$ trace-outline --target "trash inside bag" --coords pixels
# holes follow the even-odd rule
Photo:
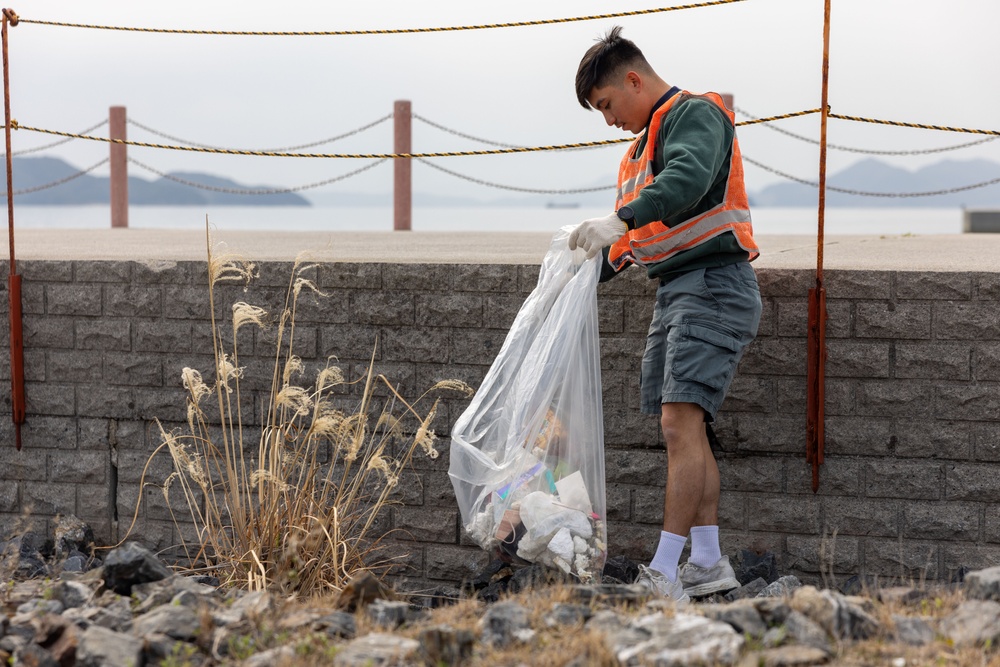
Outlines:
[[[483,548],[495,552],[506,561],[542,563],[587,581],[599,578],[606,556],[606,514],[602,399],[596,286],[600,275],[600,256],[585,261],[582,250],[570,251],[567,242],[573,227],[565,227],[555,234],[541,266],[537,286],[522,305],[499,353],[470,404],[453,426],[449,470],[467,535]]]

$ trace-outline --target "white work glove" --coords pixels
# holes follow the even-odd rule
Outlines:
[[[627,226],[618,216],[615,211],[605,217],[588,219],[579,224],[572,232],[568,241],[569,249],[574,250],[578,247],[586,251],[587,260],[593,257],[603,248],[612,245],[622,237],[628,230]]]

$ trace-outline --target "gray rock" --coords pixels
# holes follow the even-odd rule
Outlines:
[[[63,561],[62,568],[62,572],[84,572],[87,568],[88,559],[82,556],[74,555],[67,558]]]
[[[752,602],[747,601],[721,605],[707,605],[700,609],[705,616],[711,619],[729,624],[736,631],[741,634],[747,634],[755,638],[761,638],[767,630],[767,625]]]
[[[784,626],[789,636],[799,644],[830,652],[829,638],[826,631],[818,624],[804,614],[793,609],[785,620]]]
[[[793,575],[787,575],[780,578],[760,591],[755,597],[759,598],[764,597],[784,597],[790,595],[792,591],[802,586],[801,581]]]
[[[773,627],[767,630],[762,638],[761,643],[764,647],[771,648],[782,646],[789,639],[789,633],[787,629],[784,625]]]
[[[785,600],[781,598],[758,597],[753,599],[754,606],[768,625],[779,625],[784,623],[787,616],[791,613],[792,609]]]
[[[874,636],[880,631],[880,624],[860,606],[866,600],[861,598],[848,598],[836,592],[826,590],[820,591],[812,586],[805,586],[794,591],[790,603],[793,608],[803,613],[821,626],[832,637],[842,640],[848,639],[855,640],[866,639]]]
[[[65,609],[81,607],[88,603],[93,597],[93,592],[88,586],[76,581],[62,581],[55,585],[54,591],[55,599],[61,602]]]
[[[160,633],[175,639],[187,641],[194,639],[200,626],[198,615],[191,608],[180,605],[167,604],[158,607],[134,619],[132,629],[133,634],[142,636],[153,633]]]
[[[90,526],[73,515],[60,516],[54,528],[54,550],[56,558],[65,558],[71,555],[74,551],[84,554],[91,552],[94,542],[94,535]]]
[[[384,628],[392,629],[402,625],[408,620],[409,614],[409,604],[401,601],[393,601],[381,599],[376,599],[366,607],[366,612],[370,619],[377,625]]]
[[[624,665],[649,664],[665,667],[684,667],[694,664],[733,665],[738,658],[745,641],[730,625],[692,614],[678,613],[671,619],[659,613],[637,619],[633,625],[650,633],[651,638],[638,644],[621,648],[616,653],[617,659]]]
[[[544,617],[544,621],[547,626],[552,627],[561,625],[564,626],[583,625],[592,615],[592,610],[590,606],[578,604],[556,603],[552,608],[548,614]]]
[[[334,659],[334,667],[378,667],[383,665],[414,664],[421,644],[415,640],[388,634],[374,633],[353,640],[342,647],[337,653]]]
[[[273,607],[273,601],[269,593],[265,591],[255,591],[246,594],[240,597],[234,602],[230,608],[233,611],[245,615],[263,616],[270,612]]]
[[[89,607],[80,611],[80,616],[90,623],[119,632],[128,632],[131,628],[133,616],[129,599],[108,592],[98,600],[98,607]]]
[[[296,656],[293,648],[286,646],[282,646],[258,653],[250,657],[243,661],[242,667],[274,667],[278,665],[294,664],[292,662]],[[380,664],[372,662],[372,665]]]
[[[207,662],[207,657],[201,653],[196,646],[190,643],[176,640],[164,634],[158,633],[151,633],[143,637],[145,665],[159,665],[162,661],[166,660],[173,664],[180,664],[189,667],[199,667]]]
[[[351,639],[355,637],[356,633],[356,622],[354,616],[345,612],[336,611],[325,615],[315,619],[312,623],[312,629],[315,631],[321,631],[332,637]]]
[[[612,605],[619,604],[638,604],[650,597],[649,590],[640,585],[632,584],[625,585],[609,584],[595,585],[576,585],[571,587],[573,598],[585,604],[600,602]]]
[[[88,628],[82,633],[77,649],[77,667],[135,667],[141,664],[142,654],[142,640],[127,634],[112,631],[95,625]]]
[[[976,600],[962,602],[956,611],[941,620],[939,626],[939,632],[959,647],[984,645],[988,643],[995,645],[1000,639],[1000,603],[990,600],[984,601]]]
[[[751,665],[755,667],[807,667],[825,663],[829,660],[829,655],[822,650],[806,646],[789,645],[753,653],[748,655],[742,664]]]
[[[610,609],[603,609],[596,612],[585,624],[585,628],[589,630],[595,630],[606,634],[616,632],[623,628],[626,624],[621,615],[617,612]]]
[[[16,667],[60,667],[59,663],[56,659],[50,652],[38,645],[33,643],[28,643],[18,649],[13,654],[13,660],[12,664]]]
[[[740,587],[728,592],[724,597],[725,600],[730,602],[742,599],[756,597],[768,584],[765,579],[759,577]]]
[[[134,585],[165,579],[171,576],[170,570],[147,549],[135,542],[127,542],[126,544],[110,551],[104,563],[104,579],[106,587],[122,595],[130,595]]]
[[[437,625],[422,630],[419,634],[420,651],[426,665],[457,665],[465,663],[471,658],[475,644],[475,636],[470,630],[457,630],[445,625]]]
[[[0,650],[12,655],[30,642],[30,639],[18,634],[8,634],[1,638],[0,639]]]
[[[907,606],[912,605],[928,598],[929,596],[927,591],[906,586],[895,586],[878,590],[878,598],[882,603],[892,605]]]
[[[18,615],[34,616],[48,613],[55,614],[61,614],[64,610],[64,605],[58,599],[34,599],[18,606],[16,610]]]
[[[497,647],[507,646],[516,638],[521,639],[526,636],[526,631],[530,631],[528,610],[516,602],[511,601],[497,602],[490,607],[479,623],[481,630],[481,641],[486,644]]]
[[[893,619],[895,626],[895,637],[897,641],[914,646],[922,646],[933,642],[935,638],[935,634],[933,628],[927,620],[919,617],[910,617],[897,615],[893,615]]]
[[[966,595],[969,599],[988,600],[1000,601],[1000,566],[989,568],[968,573],[965,577],[964,582],[964,587]]]
[[[765,585],[777,581],[778,576],[776,556],[771,552],[765,552],[761,554],[751,550],[742,549],[735,560],[734,573],[742,586],[758,578],[765,579]]]

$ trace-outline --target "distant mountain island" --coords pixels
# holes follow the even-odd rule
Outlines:
[[[911,171],[887,164],[876,159],[864,159],[827,178],[826,205],[838,207],[976,207],[1000,205],[1000,183],[977,188],[929,196],[910,197],[900,196],[861,196],[831,189],[836,188],[872,193],[890,193],[901,194],[946,191],[1000,178],[1000,164],[984,159],[960,160],[945,160]],[[800,207],[816,205],[818,188],[796,182],[786,182],[768,186],[751,196],[751,204],[764,207]]]
[[[244,195],[197,188],[160,177],[152,181],[130,175],[128,181],[129,205],[192,206],[312,206],[309,200],[295,193],[286,193],[263,195]],[[15,203],[22,205],[68,205],[109,204],[109,177],[85,174],[62,184],[35,192],[15,196]],[[13,160],[13,186],[15,191],[51,183],[78,173],[79,169],[59,158],[47,157],[15,158]],[[184,172],[170,172],[170,176],[211,187],[229,189],[281,189],[271,186],[247,186],[228,179],[202,173]],[[6,178],[6,163],[0,166],[0,173]]]
[[[900,194],[946,191],[1000,178],[1000,163],[983,159],[945,160],[911,171],[874,159],[864,159],[828,177],[826,201],[830,207],[977,207],[1000,206],[1000,184],[932,196],[906,197],[861,196],[838,191],[834,188],[873,193]],[[129,176],[129,197],[131,205],[192,206],[332,206],[359,207],[392,205],[392,192],[372,193],[332,191],[310,193],[308,198],[295,193],[267,195],[243,195],[196,188],[163,178],[150,181],[136,176]],[[613,189],[601,191],[568,196],[526,195],[483,200],[471,197],[414,192],[413,201],[416,206],[457,207],[589,207],[612,206]],[[16,203],[26,205],[68,205],[109,203],[109,178],[86,174],[58,186],[32,193],[16,196]],[[19,190],[53,182],[77,173],[77,168],[61,159],[50,157],[14,158],[14,189]],[[817,203],[817,187],[796,182],[781,182],[750,193],[751,207],[812,207]],[[281,189],[270,186],[248,186],[214,175],[190,172],[171,172],[173,177],[212,187],[227,189]],[[613,182],[613,175],[593,184],[597,186]]]

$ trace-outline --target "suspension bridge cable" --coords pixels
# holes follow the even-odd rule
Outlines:
[[[150,28],[103,25],[73,23],[19,18],[20,23],[50,26],[117,31],[172,34],[240,36],[349,36],[447,32],[536,26],[639,16],[672,11],[698,8],[742,2],[746,0],[713,0],[706,2],[647,9],[563,18],[500,23],[420,28],[375,29],[369,30],[299,31],[240,31]]]
[[[969,185],[933,191],[902,193],[873,192],[835,187],[827,184],[826,189],[847,194],[872,197],[893,198],[905,198],[935,196],[965,191],[1000,183],[1000,178],[995,178],[990,180]],[[743,161],[769,172],[795,182],[818,188],[819,183],[794,176],[763,164],[743,155]]]
[[[947,147],[915,150],[900,150],[896,151],[867,149],[844,146],[827,142],[828,148],[849,152],[877,155],[914,155],[938,153],[965,148],[996,140],[997,136],[991,136],[983,139]],[[818,145],[819,140],[792,132],[786,129],[765,123],[767,128],[805,142]],[[736,106],[735,111],[758,122],[762,122],[761,119]]]
[[[479,179],[453,171],[435,164],[428,160],[421,158],[417,158],[417,161],[427,166],[457,178],[481,185],[494,188],[512,191],[536,194],[549,194],[560,195],[584,193],[615,189],[617,185],[599,186],[586,188],[564,189],[546,189],[530,188],[500,184]]]
[[[290,152],[325,144],[352,136],[376,126],[392,118],[392,114],[388,114],[367,124],[345,133],[310,143],[278,148],[254,149],[246,149],[267,153]],[[164,133],[132,119],[128,119],[128,123],[155,135],[184,145],[216,150],[244,150],[242,149],[231,149],[203,144],[183,139]]]
[[[12,156],[16,156],[38,152],[45,150],[70,142],[78,137],[74,136],[56,141],[52,143],[36,147],[14,151],[10,152]],[[84,135],[97,129],[108,123],[108,119],[105,119],[92,126],[80,131],[75,134]]]
[[[293,193],[326,185],[350,178],[386,162],[388,158],[384,158],[360,168],[330,179],[288,188],[261,189],[253,188],[230,188],[210,185],[189,180],[158,170],[131,157],[127,159],[132,163],[162,178],[187,186],[205,190],[229,194],[242,195],[272,195]]]
[[[81,170],[61,179],[48,183],[13,191],[14,196],[27,194],[47,189],[61,185],[73,180],[90,172],[108,162],[111,158],[104,158],[104,159],[85,169]],[[1,197],[7,199],[6,191],[4,192]]]

